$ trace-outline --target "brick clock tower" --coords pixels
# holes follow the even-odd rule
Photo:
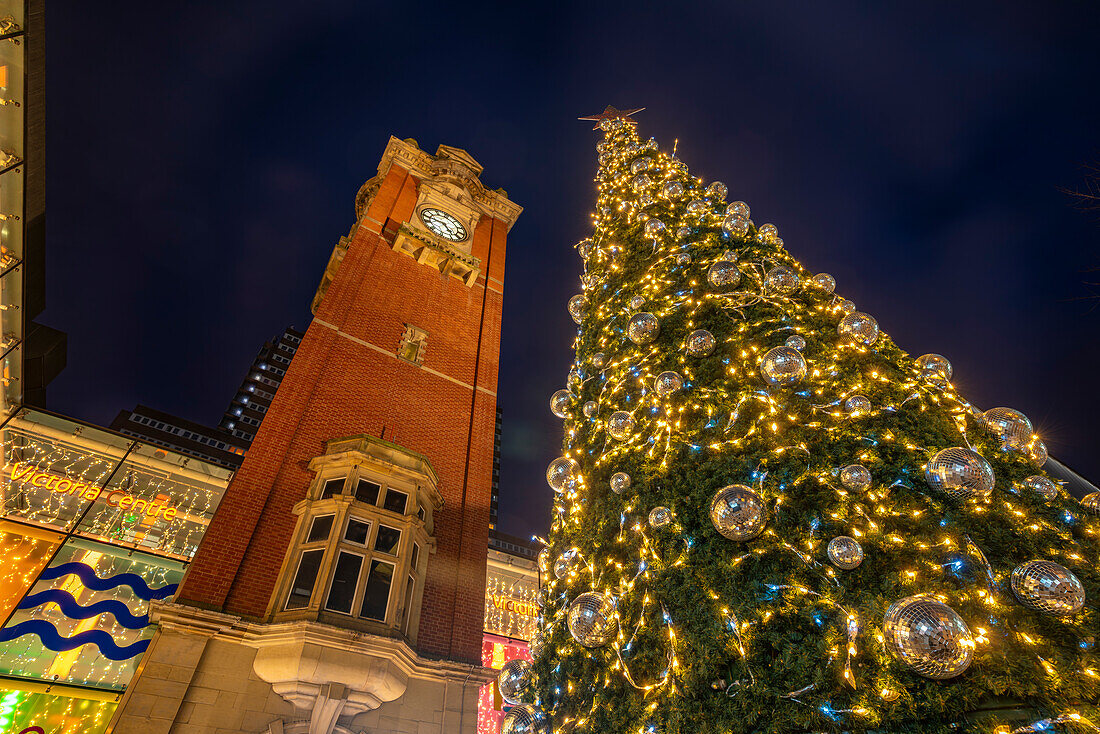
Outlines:
[[[480,664],[506,239],[522,208],[480,183],[481,165],[462,149],[442,145],[432,156],[411,140],[390,139],[375,176],[362,187],[355,199],[356,225],[336,244],[313,302],[314,317],[240,469],[235,475],[173,602],[158,604],[151,614],[160,627],[111,725],[116,734],[262,732],[293,734],[473,733],[476,729],[478,688],[492,677]]]

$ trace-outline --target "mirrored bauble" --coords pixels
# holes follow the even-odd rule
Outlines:
[[[683,381],[680,375],[674,371],[664,371],[655,378],[654,385],[654,389],[658,395],[664,397],[672,394],[683,388]]]
[[[835,288],[836,282],[834,277],[827,273],[819,273],[810,278],[814,286],[828,293],[832,293]]]
[[[660,506],[653,509],[650,513],[648,519],[650,526],[656,529],[664,527],[670,524],[673,518],[673,513],[666,507]]]
[[[649,170],[652,165],[652,159],[647,156],[643,156],[634,160],[631,165],[630,168],[631,173],[636,174]]]
[[[715,347],[716,341],[714,337],[709,331],[703,329],[699,329],[690,333],[686,342],[686,349],[688,354],[692,356],[699,357],[707,356],[712,353]]]
[[[834,300],[832,304],[833,309],[843,315],[847,315],[855,312],[856,308],[855,304],[849,300],[837,297]]]
[[[582,409],[583,414],[587,417],[590,418],[596,415],[598,411],[598,404],[594,401],[588,401],[583,404]]]
[[[583,381],[583,375],[578,365],[574,364],[571,368],[567,378],[567,383],[579,383]]]
[[[639,191],[644,189],[654,183],[648,175],[643,173],[633,178],[631,184],[635,191]]]
[[[737,262],[737,257],[736,253],[731,250],[726,249],[721,254],[717,259],[717,261]]]
[[[634,295],[628,303],[628,307],[632,310],[637,310],[642,308],[645,304],[645,297],[638,295]]]
[[[613,159],[609,154],[604,153],[599,155],[597,159],[599,166],[604,167],[609,165]]]
[[[854,312],[845,316],[838,325],[837,333],[855,341],[867,345],[874,344],[879,334],[879,328],[876,320],[868,314],[860,312]]]
[[[604,646],[615,637],[617,630],[617,622],[615,618],[616,600],[613,596],[596,592],[586,592],[577,596],[569,605],[567,623],[571,636],[580,644],[589,648]]]
[[[1056,498],[1058,494],[1058,489],[1056,484],[1045,476],[1039,475],[1033,475],[1024,479],[1022,483],[1025,488],[1037,494],[1047,501]]]
[[[707,197],[718,199],[724,199],[728,192],[728,190],[725,184],[719,181],[715,181],[707,186],[705,193]]]
[[[928,463],[925,470],[925,478],[930,487],[943,492],[955,498],[988,497],[993,490],[995,479],[992,467],[981,455],[969,449],[957,447],[940,450]]]
[[[641,148],[639,144],[635,142],[632,142],[627,144],[624,148],[624,152],[627,157],[632,157],[636,155],[640,152]],[[602,121],[601,123],[601,129],[602,127]]]
[[[765,507],[762,498],[750,488],[744,485],[734,484],[720,489],[712,499],[709,512],[710,519],[718,532],[726,538],[737,541],[744,541],[752,539],[761,533],[766,523]]]
[[[734,236],[743,236],[747,234],[749,230],[749,220],[733,215],[727,215],[722,222],[722,230],[729,235]]]
[[[658,203],[658,200],[654,198],[651,194],[647,193],[642,193],[639,197],[639,203],[642,208],[650,207]]]
[[[750,208],[744,201],[736,201],[729,204],[726,210],[726,215],[731,215],[747,221],[750,217]]]
[[[890,606],[884,617],[883,631],[887,649],[907,667],[926,678],[941,680],[955,677],[963,673],[970,665],[975,644],[969,629],[963,619],[947,605],[928,597],[912,596],[901,599]]]
[[[558,457],[549,464],[546,473],[547,482],[552,489],[557,492],[562,492],[573,487],[576,482],[576,474],[579,469],[578,463],[570,457]]]
[[[654,340],[657,336],[659,332],[659,320],[651,313],[643,312],[633,315],[628,323],[627,334],[631,341],[638,345],[644,345]]]
[[[1027,455],[1030,462],[1037,467],[1042,467],[1047,461],[1049,457],[1048,451],[1043,441],[1037,438],[1033,438],[1026,448]]]
[[[795,334],[788,337],[785,341],[785,346],[801,351],[806,347],[806,340],[800,335]]]
[[[768,384],[774,386],[784,386],[794,384],[804,378],[807,372],[806,363],[800,352],[796,349],[786,346],[772,348],[766,353],[760,363],[761,374]]]
[[[651,137],[646,142],[643,147],[647,150],[651,150],[655,151],[658,150],[658,143],[655,138]]]
[[[782,265],[778,265],[770,269],[767,273],[764,279],[764,294],[773,296],[786,295],[796,291],[800,284],[800,278],[792,269]]]
[[[938,354],[930,353],[918,357],[915,361],[917,367],[923,373],[925,377],[933,377],[938,376],[945,380],[950,380],[953,372],[951,364],[946,358]]]
[[[827,555],[830,562],[836,567],[842,570],[852,570],[859,566],[864,558],[864,552],[861,546],[855,539],[848,536],[839,536],[832,539],[827,546]]]
[[[554,564],[553,573],[557,579],[562,579],[580,565],[581,560],[576,549],[571,549],[560,554]]]
[[[651,219],[646,222],[644,229],[645,237],[653,239],[657,238],[665,234],[667,228],[663,221],[656,219]]]
[[[611,490],[617,494],[621,494],[627,490],[631,484],[631,478],[629,474],[620,471],[614,473],[610,478],[609,482]]]
[[[607,357],[605,353],[601,352],[596,352],[591,357],[592,366],[598,369],[601,369],[605,367],[607,363]]]
[[[691,256],[686,253],[678,253],[675,258],[675,262],[680,265],[685,265],[691,263]]]
[[[587,259],[591,253],[594,247],[594,242],[590,239],[586,239],[577,244],[578,253],[582,259]]]
[[[707,277],[710,284],[716,287],[729,287],[734,286],[741,280],[741,274],[736,263],[728,261],[719,261],[710,266],[707,273]]]
[[[700,217],[710,210],[706,201],[699,199],[694,199],[688,203],[685,210],[686,214],[693,217]]]
[[[568,408],[573,396],[568,390],[560,389],[553,393],[550,399],[550,407],[551,411],[556,417],[564,419],[568,414]]]
[[[1020,603],[1030,608],[1055,616],[1071,616],[1080,611],[1085,601],[1085,590],[1081,582],[1071,571],[1056,563],[1044,560],[1033,560],[1014,568],[1011,577],[1011,588]]]
[[[1086,509],[1096,514],[1100,514],[1100,492],[1092,492],[1081,498],[1080,503]]]
[[[872,405],[869,399],[860,395],[856,395],[848,398],[844,404],[845,409],[850,415],[855,416],[865,414],[871,410]]]
[[[505,662],[497,676],[497,686],[502,698],[510,705],[516,705],[521,703],[521,698],[531,682],[532,677],[529,662],[521,659],[515,659]]]
[[[692,231],[691,227],[685,225],[678,228],[675,236],[678,241],[683,241],[691,237]]]
[[[577,294],[570,298],[568,305],[568,311],[573,320],[577,324],[581,324],[585,313],[585,309],[586,303],[585,298],[582,294]]]
[[[676,200],[683,196],[685,190],[683,184],[678,181],[668,181],[661,187],[661,196],[670,200]]]
[[[1025,450],[1031,441],[1033,430],[1032,424],[1026,416],[1017,410],[1005,407],[997,407],[985,411],[982,416],[985,423],[1000,439],[1005,446],[1017,450]]]
[[[759,242],[764,243],[774,242],[775,239],[778,238],[778,229],[774,224],[768,223],[764,223],[758,230],[756,238]]]
[[[851,464],[842,468],[840,472],[840,479],[842,484],[847,488],[854,491],[861,491],[866,489],[872,484],[872,476],[869,470],[859,464]]]
[[[550,726],[541,710],[531,704],[522,704],[511,708],[505,715],[501,728],[501,734],[548,734]]]
[[[629,437],[635,425],[635,421],[631,414],[625,411],[616,411],[609,417],[607,425],[607,432],[614,438],[618,440],[623,440]]]

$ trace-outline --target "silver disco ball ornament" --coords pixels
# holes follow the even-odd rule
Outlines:
[[[1081,498],[1080,503],[1088,510],[1096,514],[1100,514],[1100,492],[1094,492],[1088,494]]]
[[[648,238],[653,239],[657,238],[665,234],[667,228],[663,221],[656,219],[651,219],[646,222],[644,229],[645,236]]]
[[[506,661],[501,668],[497,678],[497,686],[502,698],[510,705],[517,705],[521,703],[521,699],[532,679],[529,661],[518,659]]]
[[[722,230],[729,235],[743,236],[748,233],[750,225],[749,220],[729,213],[722,221]]]
[[[925,677],[936,680],[950,679],[965,672],[972,660],[975,643],[970,631],[963,619],[947,605],[930,598],[911,595],[896,602],[890,606],[884,617],[883,632],[887,649],[908,668]]]
[[[609,482],[611,490],[617,494],[623,494],[631,485],[631,476],[625,472],[620,471],[614,473],[610,478]]]
[[[1022,605],[1055,616],[1072,616],[1081,610],[1085,601],[1085,590],[1081,582],[1071,571],[1056,563],[1044,560],[1032,560],[1017,567],[1013,570],[1010,583],[1013,592]]]
[[[851,464],[844,467],[840,470],[840,479],[842,484],[847,488],[854,491],[861,491],[866,489],[872,484],[872,476],[869,470],[859,464]]]
[[[727,206],[726,213],[727,215],[731,215],[745,220],[749,219],[751,213],[748,205],[742,201],[736,201],[731,203]]]
[[[1025,450],[1032,439],[1033,429],[1031,422],[1022,412],[1006,407],[997,407],[985,411],[982,415],[985,424],[995,433],[1006,447],[1016,450]]]
[[[689,202],[685,210],[688,215],[694,217],[701,217],[710,209],[706,201],[700,199],[696,199]]]
[[[643,156],[634,160],[631,165],[630,168],[631,173],[636,174],[649,170],[652,166],[653,162],[651,158],[647,156]]]
[[[1026,450],[1029,461],[1037,468],[1041,468],[1047,461],[1049,457],[1048,451],[1043,441],[1034,437],[1028,445]]]
[[[591,239],[586,239],[577,244],[578,253],[583,259],[587,259],[593,250],[594,244]]]
[[[737,285],[741,278],[741,273],[736,263],[724,260],[715,263],[710,266],[707,272],[707,278],[709,283],[716,287],[731,287]]]
[[[737,541],[751,540],[762,532],[766,523],[766,516],[764,503],[760,495],[745,485],[735,484],[720,489],[713,497],[710,505],[709,516],[716,530],[726,538]]]
[[[766,353],[760,363],[760,371],[766,382],[773,386],[787,386],[798,382],[805,377],[807,371],[806,362],[798,350],[788,346],[774,347]]]
[[[581,560],[576,549],[571,549],[561,553],[554,563],[553,572],[556,578],[560,580],[568,575],[581,564]]]
[[[675,236],[678,241],[682,241],[687,239],[691,236],[692,230],[690,226],[683,225],[676,230]]]
[[[866,345],[874,344],[879,334],[879,328],[876,320],[868,314],[857,311],[846,315],[839,324],[837,330],[840,335]]]
[[[668,507],[660,506],[653,509],[649,514],[648,520],[651,527],[656,529],[665,527],[671,523],[673,518],[673,513]]]
[[[616,411],[608,418],[607,429],[608,433],[614,438],[618,440],[623,440],[629,437],[635,426],[635,421],[631,414],[625,411]]]
[[[598,411],[598,404],[594,401],[588,401],[583,404],[582,409],[583,414],[587,417],[590,418],[596,415]]]
[[[827,557],[834,566],[842,570],[852,570],[859,566],[864,558],[864,552],[861,545],[855,539],[848,536],[839,536],[832,539],[827,546]]]
[[[1052,481],[1046,477],[1041,475],[1033,475],[1024,479],[1022,483],[1024,487],[1034,492],[1046,500],[1050,500],[1056,498],[1058,494],[1057,485]]]
[[[654,389],[659,396],[665,397],[679,391],[683,386],[683,381],[680,375],[674,371],[666,371],[661,373],[655,378],[654,385]]]
[[[692,356],[699,357],[707,356],[713,352],[716,341],[713,335],[707,330],[699,329],[690,333],[687,339],[686,346],[687,353]]]
[[[660,192],[662,197],[671,200],[676,200],[682,197],[685,191],[683,184],[678,181],[667,181],[662,187]]]
[[[579,466],[575,460],[569,457],[558,457],[549,464],[546,473],[547,482],[552,489],[557,492],[562,492],[573,487],[576,482],[576,476]]]
[[[585,297],[581,294],[577,294],[570,298],[568,302],[568,310],[571,317],[576,324],[581,324],[585,313],[586,302]]]
[[[691,263],[691,256],[686,253],[678,253],[675,258],[675,262],[680,265],[685,265]]]
[[[627,334],[631,341],[638,345],[644,345],[654,340],[658,335],[660,328],[659,321],[652,313],[644,312],[633,315],[628,323],[627,330]]]
[[[550,727],[546,717],[541,710],[531,704],[522,704],[511,708],[505,715],[501,728],[501,734],[548,734]]]
[[[797,290],[800,284],[800,279],[793,269],[781,265],[777,265],[768,271],[764,279],[764,291],[766,295],[777,296],[787,295]]]
[[[568,414],[568,408],[573,396],[568,390],[563,389],[559,389],[552,394],[550,401],[550,408],[552,413],[559,418],[566,418]]]
[[[707,197],[718,199],[724,199],[728,192],[727,186],[723,183],[719,181],[715,181],[708,185],[705,192]]]
[[[934,377],[938,376],[947,381],[952,377],[953,371],[951,364],[946,358],[938,354],[930,353],[918,357],[915,361],[917,368],[927,377]]]
[[[805,339],[801,336],[796,334],[789,337],[785,340],[785,346],[801,351],[806,345]]]
[[[957,447],[940,450],[928,463],[925,470],[925,478],[930,487],[956,498],[985,498],[991,494],[995,483],[995,477],[991,466],[981,455],[969,449]]]
[[[638,310],[642,308],[645,304],[645,299],[642,295],[637,295],[630,298],[628,303],[628,307],[632,310]]]
[[[857,310],[855,304],[850,300],[841,298],[837,298],[832,305],[834,310],[845,316],[853,313]]]
[[[775,241],[778,237],[778,229],[774,224],[768,223],[764,223],[758,230],[756,238],[760,243],[770,243]]]
[[[816,287],[828,293],[834,292],[836,284],[835,278],[831,275],[827,273],[820,273],[815,275],[810,279],[812,284]]]
[[[617,630],[617,622],[615,618],[616,600],[613,596],[596,592],[585,592],[576,597],[570,604],[568,610],[567,625],[574,640],[585,647],[592,648],[603,646],[615,638]]]
[[[605,367],[607,363],[607,355],[602,352],[598,352],[592,355],[591,360],[592,365],[597,369],[601,369]]]
[[[870,400],[864,396],[860,395],[854,395],[845,400],[844,405],[845,410],[852,416],[857,416],[867,414],[871,409],[872,405]]]

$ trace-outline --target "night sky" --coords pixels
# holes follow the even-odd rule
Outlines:
[[[138,402],[215,425],[264,339],[309,321],[309,304],[334,243],[352,226],[354,193],[373,174],[389,135],[414,138],[431,153],[441,142],[465,148],[486,167],[482,179],[526,208],[509,238],[499,399],[504,411],[500,528],[524,536],[543,529],[551,499],[543,471],[561,443],[561,424],[548,412],[548,396],[565,382],[574,330],[564,304],[579,288],[580,263],[571,246],[589,232],[597,133],[574,119],[611,105],[649,107],[638,116],[641,133],[677,150],[696,176],[728,183],[731,198],[749,202],[756,222],[775,222],[791,253],[812,270],[835,274],[839,292],[873,315],[904,350],[947,355],[962,393],[983,408],[1008,405],[1028,414],[1055,456],[1094,480],[1100,476],[1097,427],[1100,417],[1100,305],[1089,297],[1100,266],[1100,224],[1075,209],[1061,188],[1083,184],[1082,165],[1100,159],[1100,13],[1089,3],[662,3],[660,12],[642,5],[449,3],[267,2],[107,3],[49,2],[47,19],[48,305],[41,321],[69,333],[68,367],[49,389],[49,408],[101,424]]]

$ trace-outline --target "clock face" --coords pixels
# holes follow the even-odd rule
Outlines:
[[[419,214],[426,227],[435,234],[447,240],[454,242],[461,242],[468,238],[468,234],[461,222],[451,215],[441,210],[433,208],[425,208]]]

